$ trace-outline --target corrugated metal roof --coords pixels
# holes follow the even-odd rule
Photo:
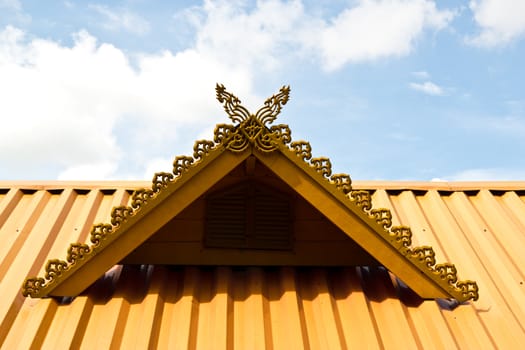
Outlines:
[[[45,262],[52,258],[62,258],[71,242],[86,242],[92,223],[107,222],[112,207],[127,204],[133,189],[148,186],[146,182],[125,182],[73,183],[51,182],[31,183],[0,182],[0,321],[0,344],[6,349],[38,347],[51,348],[228,348],[382,348],[518,348],[525,343],[525,254],[525,183],[438,183],[362,182],[354,181],[353,188],[373,190],[374,206],[391,208],[394,224],[410,225],[415,245],[429,244],[435,249],[437,261],[453,261],[462,275],[476,279],[480,289],[480,299],[452,309],[445,301],[423,301],[381,268],[240,268],[218,267],[213,268],[146,266],[116,266],[80,296],[70,300],[22,298],[20,286],[27,276],[42,275]]]

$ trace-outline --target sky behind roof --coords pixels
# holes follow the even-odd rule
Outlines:
[[[46,180],[150,179],[155,171],[169,171],[175,155],[191,154],[195,139],[212,139],[214,125],[230,121],[215,98],[215,83],[222,83],[254,112],[283,85],[291,85],[291,97],[276,122],[290,125],[293,140],[305,139],[311,143],[314,156],[329,156],[335,172],[349,173],[354,180],[525,180],[525,0],[431,1],[427,0],[355,1],[233,1],[177,2],[142,0],[116,1],[38,1],[0,0],[0,180]]]

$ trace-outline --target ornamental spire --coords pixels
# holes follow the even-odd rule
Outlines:
[[[225,144],[226,148],[235,152],[241,152],[251,145],[263,152],[270,152],[275,150],[291,141],[290,130],[287,125],[282,124],[270,126],[266,125],[271,123],[276,119],[282,108],[286,104],[289,99],[290,86],[284,86],[280,89],[279,93],[271,96],[265,101],[263,106],[254,114],[250,113],[241,103],[240,99],[231,93],[221,84],[216,84],[216,96],[218,101],[222,104],[226,112],[235,125],[220,124],[216,126],[214,142]]]
[[[259,109],[255,114],[251,114],[241,103],[240,99],[231,93],[227,91],[223,84],[216,84],[216,96],[218,101],[223,105],[226,112],[234,123],[241,123],[246,121],[252,117],[262,125],[271,124],[276,119],[282,108],[287,102],[289,99],[290,86],[282,86],[279,93],[271,96],[264,102],[264,106]]]

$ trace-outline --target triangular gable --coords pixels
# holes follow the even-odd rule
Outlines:
[[[175,159],[173,173],[155,173],[151,189],[139,189],[133,194],[130,206],[113,207],[110,223],[94,225],[91,231],[90,244],[73,243],[68,250],[66,260],[48,260],[45,276],[28,278],[23,284],[23,296],[39,297],[48,296],[76,296],[113,266],[124,258],[232,170],[252,155],[280,178],[367,252],[410,287],[423,298],[453,298],[461,302],[478,299],[478,287],[474,281],[458,281],[455,266],[448,263],[436,264],[434,251],[430,246],[411,247],[411,229],[406,226],[392,226],[390,209],[372,207],[370,193],[362,190],[352,190],[350,177],[345,174],[332,174],[330,160],[326,158],[312,158],[310,143],[303,141],[292,142],[289,126],[281,124],[270,126],[288,100],[289,87],[281,88],[280,93],[269,98],[256,114],[252,114],[240,104],[240,100],[225,90],[224,86],[217,85],[217,97],[234,123],[216,125],[213,141],[202,140],[195,143],[193,157],[182,156]]]

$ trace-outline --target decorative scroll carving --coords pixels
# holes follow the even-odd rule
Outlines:
[[[113,232],[113,226],[109,224],[98,224],[93,226],[90,235],[90,240],[93,244],[94,246],[98,246],[101,242],[103,240],[110,234]]]
[[[426,265],[428,268],[432,268],[436,263],[435,258],[435,253],[432,248],[433,247],[425,246],[420,246],[422,247],[417,247],[411,250],[411,254],[413,258],[415,258]]]
[[[407,250],[408,254],[407,257],[414,260],[423,266],[431,272],[431,274],[438,276],[438,279],[444,282],[449,288],[450,293],[459,301],[474,300],[478,300],[479,296],[479,290],[476,282],[470,280],[458,281],[457,272],[455,265],[448,263],[436,264],[435,253],[431,246],[422,246]]]
[[[138,209],[144,205],[151,199],[155,196],[155,192],[159,192],[160,188],[156,191],[149,189],[142,188],[142,189],[135,190],[132,196],[131,203],[131,207],[134,209]]]
[[[437,264],[435,267],[435,271],[439,276],[442,280],[444,280],[450,285],[452,285],[457,282],[457,271],[455,267],[455,265],[448,263],[445,263],[441,264]]]
[[[324,177],[326,178],[330,177],[331,173],[331,163],[329,159],[324,157],[319,157],[321,158],[312,158],[310,161],[311,166],[319,173]]]
[[[305,141],[295,141],[290,144],[292,151],[294,151],[296,155],[306,162],[310,160],[312,156],[311,151],[312,151],[310,143]]]
[[[398,226],[392,227],[392,214],[390,210],[385,208],[373,209],[372,204],[371,196],[369,192],[365,190],[352,190],[350,177],[345,174],[335,174],[330,177],[331,171],[331,165],[328,158],[312,158],[312,150],[310,144],[304,141],[295,141],[290,143],[289,150],[298,157],[308,166],[314,168],[319,175],[321,175],[324,180],[328,180],[330,184],[343,191],[349,200],[360,209],[379,226],[376,232],[381,235],[404,256],[410,260],[422,270],[433,276],[436,276],[438,280],[445,282],[451,294],[457,296],[458,300],[466,300],[470,299],[477,300],[478,296],[478,288],[475,282],[471,281],[463,281],[457,282],[457,274],[454,266],[450,264],[442,264],[436,265],[435,254],[432,248],[427,246],[411,248],[412,240],[412,232],[408,226]]]
[[[151,189],[142,188],[135,191],[132,196],[130,206],[118,206],[111,211],[111,224],[95,224],[90,231],[90,244],[74,243],[68,248],[66,260],[49,260],[46,266],[44,278],[34,277],[26,279],[22,288],[23,295],[34,297],[44,296],[48,285],[55,283],[75,265],[87,260],[86,257],[104,248],[109,241],[108,237],[115,234],[140,210],[157,199],[160,193],[174,184],[191,169],[199,166],[215,151],[229,150],[233,152],[240,152],[251,146],[263,152],[272,152],[279,149],[283,152],[289,152],[299,158],[302,167],[326,186],[332,186],[345,195],[341,200],[347,200],[348,205],[356,207],[365,214],[364,219],[368,218],[368,225],[424,273],[438,283],[459,301],[478,300],[478,286],[473,280],[458,281],[456,267],[448,263],[436,265],[435,254],[432,248],[427,246],[411,247],[412,233],[408,226],[392,226],[392,213],[387,209],[373,209],[370,192],[363,190],[352,190],[352,181],[347,174],[332,174],[331,164],[329,158],[312,158],[312,148],[307,141],[292,141],[289,127],[283,124],[267,126],[273,123],[289,98],[290,87],[282,87],[279,93],[268,98],[262,107],[253,115],[242,104],[237,97],[227,91],[223,85],[216,85],[217,100],[222,103],[226,112],[235,125],[219,124],[215,128],[213,141],[201,140],[195,143],[192,156],[179,156],[174,160],[172,173],[160,172],[153,177]]]
[[[275,125],[270,128],[270,135],[273,135],[274,141],[277,143],[287,144],[291,142],[291,131],[287,124],[280,124],[276,125]]]
[[[176,177],[180,177],[184,172],[188,171],[188,170],[194,161],[195,160],[191,157],[185,156],[180,156],[176,157],[174,162],[173,175]]]
[[[341,190],[344,194],[348,194],[352,190],[351,183],[351,179],[349,175],[345,174],[335,174],[331,176],[330,181],[337,189]]]
[[[478,300],[479,296],[478,292],[479,290],[476,282],[469,280],[465,280],[467,281],[458,281],[456,284],[455,290],[461,295],[463,300],[467,300],[471,299],[474,300]]]
[[[195,161],[199,161],[206,157],[213,148],[214,147],[214,143],[213,141],[205,140],[200,140],[195,143],[193,150],[194,150],[193,157]]]
[[[274,135],[267,133],[265,133],[255,140],[255,144],[258,149],[264,152],[270,152],[278,148],[278,143],[275,138],[276,135]]]
[[[229,140],[232,136],[235,131],[235,127],[233,125],[225,124],[217,124],[214,131],[214,142],[218,144],[221,144],[226,145],[226,140]]]
[[[391,227],[392,223],[392,215],[389,209],[381,208],[377,209],[372,209],[370,212],[371,216],[376,220],[376,222],[386,230]]]
[[[263,131],[264,126],[254,118],[250,118],[244,123],[242,128],[240,128],[241,130],[249,140],[256,140],[258,137]]]
[[[349,193],[349,199],[352,201],[365,212],[367,212],[371,210],[372,206],[372,202],[371,197],[369,192],[365,190],[354,190]]]
[[[90,248],[87,244],[78,243],[74,243],[70,245],[70,246],[67,253],[67,262],[72,264],[76,263],[77,260],[79,260],[83,259],[86,254],[90,253],[91,249]]]
[[[111,224],[116,227],[120,226],[121,224],[127,220],[129,216],[133,215],[133,210],[131,207],[125,206],[117,206],[119,207],[115,207],[112,209],[111,218]]]
[[[48,261],[46,268],[45,279],[48,280],[52,280],[62,275],[62,272],[67,269],[68,265],[69,264],[65,261],[60,260],[56,259],[53,259]]]
[[[390,233],[394,238],[396,243],[398,243],[400,247],[407,248],[411,245],[412,241],[411,242],[412,234],[410,227],[406,226],[396,226],[391,228],[391,232]]]
[[[245,150],[250,144],[249,139],[244,136],[242,132],[239,132],[239,128],[235,128],[234,131],[229,139],[225,140],[224,144],[225,148],[231,151],[236,152],[241,152]]]
[[[22,293],[24,297],[28,297],[29,296],[34,298],[38,296],[45,283],[45,279],[43,278],[37,277],[39,278],[30,278],[26,279],[23,285],[22,292]]]
[[[436,276],[438,280],[445,282],[452,294],[456,295],[459,300],[466,300],[470,299],[477,300],[478,296],[478,288],[476,283],[472,281],[463,281],[457,282],[457,274],[454,266],[450,264],[442,264],[436,265],[435,254],[432,248],[425,246],[412,248],[412,232],[408,226],[398,226],[392,227],[392,214],[390,210],[384,208],[372,209],[372,203],[371,196],[369,192],[365,190],[352,190],[350,177],[345,174],[335,174],[330,177],[331,171],[331,165],[328,158],[312,158],[312,149],[309,143],[304,141],[292,141],[289,146],[289,150],[298,157],[308,166],[314,168],[319,175],[324,179],[347,195],[348,200],[362,210],[371,219],[379,226],[376,232],[381,235],[404,256],[432,276]]]
[[[174,179],[176,175],[172,174],[173,173],[161,172],[157,172],[159,173],[155,173],[152,182],[152,190],[155,194],[159,192],[163,189],[168,187],[169,183],[173,182]]]

